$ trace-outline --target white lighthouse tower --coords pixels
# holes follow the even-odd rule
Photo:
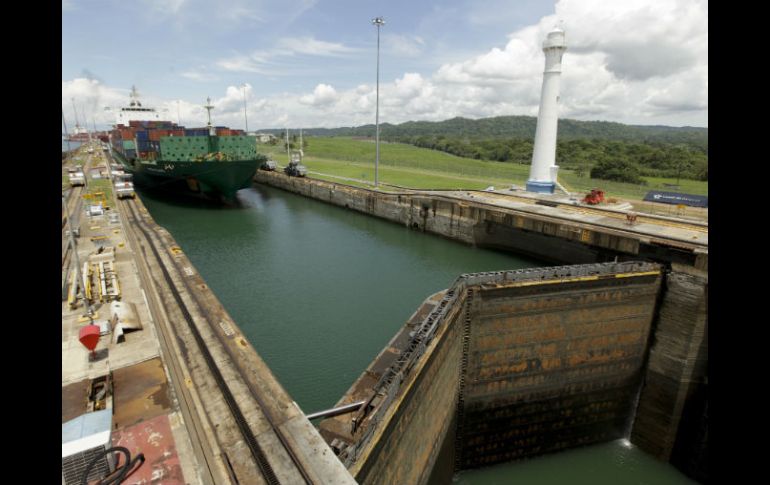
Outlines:
[[[558,166],[555,165],[558,112],[559,86],[562,57],[567,48],[564,31],[557,27],[553,31],[549,32],[546,39],[543,43],[543,50],[545,54],[545,65],[533,155],[529,180],[526,185],[526,190],[530,192],[553,193],[557,180]]]

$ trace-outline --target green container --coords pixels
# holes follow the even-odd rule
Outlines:
[[[256,143],[256,136],[225,136],[221,137],[215,136],[188,136],[180,137],[161,137],[160,144],[161,160],[192,161],[201,156],[210,153],[221,152],[231,157],[235,160],[255,160],[257,156]]]
[[[126,149],[136,149],[135,142],[132,140],[124,140],[123,143],[123,148]]]

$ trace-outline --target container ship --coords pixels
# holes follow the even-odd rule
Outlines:
[[[210,97],[206,106],[209,114],[209,121],[206,127],[189,129],[175,123],[161,120],[156,109],[141,106],[136,89],[132,88],[130,105],[119,110],[115,127],[110,134],[110,144],[114,158],[124,166],[127,172],[132,173],[135,184],[142,189],[195,196],[230,204],[234,203],[236,191],[250,186],[254,175],[259,166],[267,161],[267,157],[256,152],[256,136],[246,136],[242,130],[229,129],[223,126],[212,127]]]

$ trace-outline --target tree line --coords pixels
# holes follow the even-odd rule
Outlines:
[[[586,139],[558,140],[557,145],[556,164],[563,168],[573,170],[580,176],[590,173],[591,177],[634,183],[643,183],[643,176],[708,180],[708,151],[683,143],[674,144],[656,141],[636,142],[599,139]],[[436,136],[414,136],[388,137],[389,140],[441,151],[465,158],[524,164],[531,164],[534,139],[521,138],[473,139],[440,135]]]

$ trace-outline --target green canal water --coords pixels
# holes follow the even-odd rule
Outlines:
[[[260,186],[238,192],[242,207],[224,208],[201,202],[174,200],[140,192],[143,201],[157,223],[168,229],[271,370],[306,414],[333,406],[426,297],[449,286],[461,273],[543,266],[541,261],[505,253],[475,248],[271,188]],[[632,446],[617,441],[526,461],[458,473],[452,482],[465,485],[514,483],[536,485],[589,483],[593,485],[693,483],[671,466],[657,461]]]

